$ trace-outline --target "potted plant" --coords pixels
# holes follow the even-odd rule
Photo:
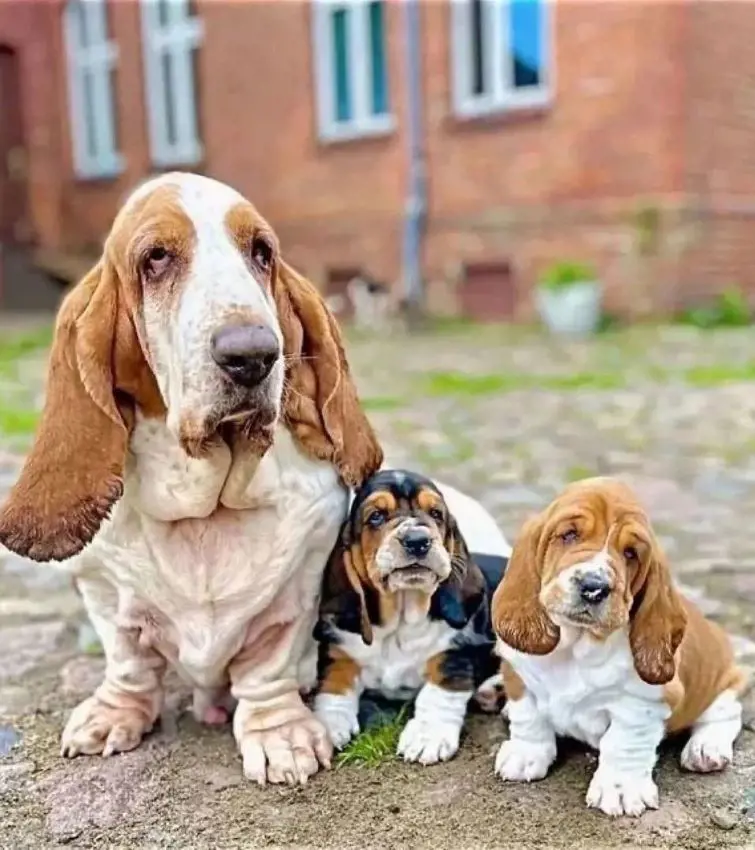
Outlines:
[[[582,336],[594,333],[598,328],[601,317],[602,287],[593,269],[589,265],[568,261],[560,261],[549,267],[540,278],[536,291],[536,305],[541,318],[551,332],[562,335]]]

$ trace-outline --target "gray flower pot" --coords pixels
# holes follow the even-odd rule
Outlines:
[[[573,336],[588,336],[597,330],[601,318],[602,286],[598,281],[586,281],[572,284],[566,287],[551,289],[541,286],[536,289],[536,306],[542,321],[551,332],[558,335]]]

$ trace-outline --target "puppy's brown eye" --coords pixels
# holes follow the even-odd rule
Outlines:
[[[570,529],[565,532],[559,535],[561,541],[566,544],[570,544],[578,541],[579,537],[578,532],[574,529]]]
[[[145,258],[143,265],[144,274],[149,278],[155,278],[162,274],[169,266],[173,258],[169,251],[162,246],[154,246],[148,253]]]
[[[637,561],[639,556],[637,550],[633,547],[626,547],[623,552],[623,557],[628,561]]]
[[[443,512],[437,508],[433,508],[428,511],[430,517],[437,523],[442,523],[444,519]]]
[[[253,239],[251,250],[252,261],[263,271],[268,271],[271,267],[273,256],[273,248],[266,238],[257,236]]]
[[[367,523],[370,527],[375,528],[382,526],[386,519],[386,515],[385,511],[380,510],[376,510],[369,514],[367,519]]]

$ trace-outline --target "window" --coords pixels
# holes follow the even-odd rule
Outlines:
[[[122,170],[122,158],[117,153],[113,88],[113,73],[117,59],[117,48],[108,38],[106,0],[69,0],[64,9],[63,20],[68,69],[68,88],[73,157],[75,173],[82,179],[114,177]]]
[[[386,55],[386,3],[381,0],[314,0],[313,9],[314,71],[315,76],[320,137],[325,140],[336,140],[383,133],[393,130],[394,122],[390,112]]]
[[[452,64],[454,76],[454,104],[457,114],[467,117],[498,111],[542,105],[549,100],[550,45],[548,35],[548,0],[452,0]]]
[[[152,163],[157,166],[193,165],[202,159],[202,148],[199,140],[195,62],[195,52],[202,39],[202,24],[200,19],[193,15],[188,0],[141,0],[141,11],[148,120]]]

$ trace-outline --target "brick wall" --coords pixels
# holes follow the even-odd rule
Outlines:
[[[546,262],[566,256],[595,261],[607,285],[609,308],[632,312],[671,308],[736,280],[755,289],[749,198],[755,194],[755,105],[753,99],[755,3],[593,2],[568,1],[554,4],[555,97],[552,105],[539,113],[486,120],[459,121],[451,115],[448,4],[422,3],[424,101],[429,187],[429,217],[424,262],[433,307],[458,310],[460,274],[466,262],[510,262],[518,317],[530,315],[532,283]],[[206,157],[200,169],[235,185],[252,199],[277,228],[287,257],[315,280],[324,282],[328,268],[362,266],[378,277],[396,281],[400,271],[401,229],[407,170],[402,4],[387,4],[389,90],[399,129],[389,137],[324,145],[317,140],[314,112],[309,4],[301,2],[198,3],[206,34],[198,56],[201,133]],[[81,251],[99,243],[124,192],[150,172],[138,6],[134,1],[110,3],[111,30],[121,52],[116,77],[118,135],[128,169],[115,181],[80,182],[72,175],[59,2],[0,4],[0,43],[14,26],[24,46],[32,169],[30,191],[36,230],[43,245]],[[10,6],[26,8],[24,16],[6,13]]]

